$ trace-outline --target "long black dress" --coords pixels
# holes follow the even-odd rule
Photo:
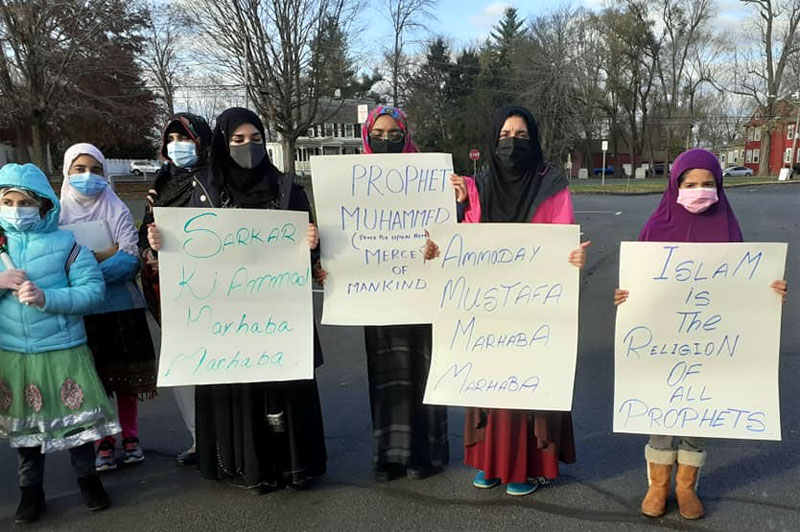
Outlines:
[[[309,478],[325,473],[327,460],[320,403],[316,380],[276,383],[258,383],[196,386],[197,453],[202,477],[215,480],[230,479],[245,486],[264,490],[287,484],[302,488]],[[206,175],[197,177],[190,206],[236,208],[235,202]],[[259,208],[275,208],[310,212],[310,205],[302,187],[295,185],[290,177],[283,175],[279,180],[280,193],[276,199]],[[322,364],[321,349],[315,331],[315,368]],[[312,261],[317,253],[312,252]]]

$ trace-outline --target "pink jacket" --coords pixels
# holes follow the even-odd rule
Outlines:
[[[575,224],[573,207],[568,189],[566,188],[545,200],[536,210],[530,222],[535,223]],[[463,223],[479,223],[481,220],[481,210],[479,194],[474,179],[470,177],[464,177],[469,199],[469,205],[465,208]]]

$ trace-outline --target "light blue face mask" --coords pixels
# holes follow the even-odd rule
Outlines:
[[[93,197],[98,195],[107,187],[108,183],[103,177],[92,173],[87,172],[79,174],[74,174],[69,176],[69,184],[79,193],[84,196]]]
[[[198,162],[199,158],[196,152],[196,145],[190,141],[172,141],[167,146],[167,154],[170,160],[178,167],[191,167]]]
[[[0,206],[0,218],[19,231],[25,231],[31,228],[37,222],[41,220],[40,211],[39,207],[34,206],[26,207]]]

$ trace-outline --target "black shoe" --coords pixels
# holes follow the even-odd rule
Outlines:
[[[33,523],[38,520],[45,511],[45,497],[43,489],[41,485],[20,487],[21,495],[21,499],[15,514],[15,524]]]
[[[94,512],[106,509],[111,505],[109,497],[103,486],[102,482],[97,474],[93,474],[86,477],[79,478],[78,483],[86,506],[89,511]]]
[[[376,467],[374,471],[374,477],[377,482],[387,482],[395,479],[401,476],[405,473],[405,468],[398,464],[387,464],[383,466]]]
[[[196,451],[192,448],[184,451],[178,454],[176,458],[176,461],[179,466],[193,465],[197,460],[197,455]]]
[[[427,478],[431,473],[431,466],[409,466],[407,469],[407,478],[414,480],[421,480]]]

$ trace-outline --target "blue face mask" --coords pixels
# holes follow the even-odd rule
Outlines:
[[[91,197],[99,195],[108,185],[107,181],[101,176],[88,172],[69,176],[69,184],[79,193],[84,196]]]
[[[178,167],[190,167],[197,163],[199,158],[196,152],[196,146],[194,142],[186,141],[172,141],[167,146],[167,154],[170,160]]]
[[[40,211],[39,207],[24,207],[0,206],[0,217],[7,223],[19,231],[25,231],[31,228],[37,222],[41,220]]]

